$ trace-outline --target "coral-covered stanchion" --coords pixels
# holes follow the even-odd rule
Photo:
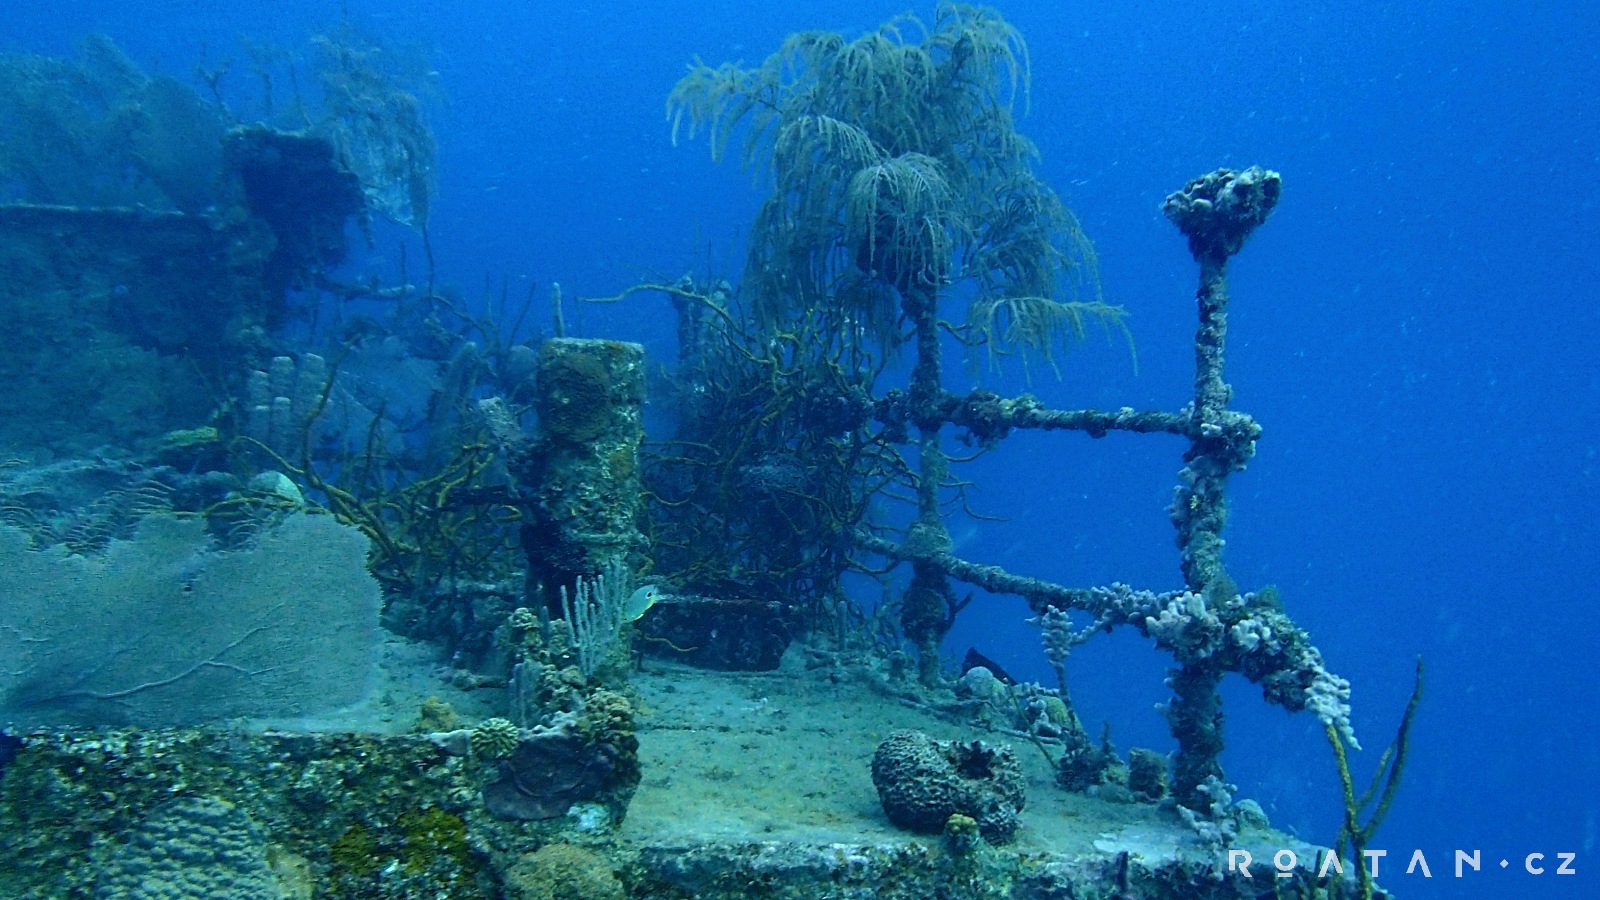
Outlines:
[[[510,464],[520,483],[533,486],[532,507],[521,530],[522,545],[529,561],[528,590],[530,605],[543,604],[552,619],[563,616],[557,593],[563,587],[572,592],[579,577],[591,577],[613,563],[628,564],[645,542],[639,530],[642,492],[638,474],[639,448],[643,437],[644,355],[641,345],[614,341],[556,338],[542,345],[538,366],[538,435]]]
[[[914,425],[922,440],[919,518],[901,544],[860,529],[854,539],[860,549],[914,565],[915,576],[905,604],[931,626],[916,632],[901,614],[907,637],[934,648],[949,624],[940,604],[952,578],[990,591],[1024,597],[1047,632],[1047,647],[1077,640],[1079,631],[1061,611],[1078,610],[1094,617],[1088,631],[1131,626],[1173,655],[1177,665],[1167,683],[1175,695],[1166,712],[1179,747],[1174,764],[1174,796],[1188,810],[1212,810],[1226,790],[1218,760],[1223,745],[1218,685],[1224,672],[1236,672],[1261,686],[1266,700],[1291,712],[1307,710],[1353,745],[1348,682],[1328,670],[1310,638],[1281,608],[1274,590],[1241,593],[1221,565],[1227,480],[1252,458],[1261,429],[1251,416],[1229,409],[1232,394],[1223,377],[1227,302],[1225,264],[1276,205],[1282,183],[1277,173],[1255,168],[1239,172],[1220,170],[1195,180],[1167,199],[1164,210],[1185,234],[1201,270],[1194,401],[1180,411],[1052,410],[1030,397],[1005,398],[979,389],[964,396],[939,388],[937,366],[929,362],[933,319],[926,315],[919,324],[919,358],[907,392],[891,392],[876,403],[873,414],[889,433],[908,435]],[[1188,439],[1180,485],[1170,513],[1178,534],[1184,590],[1155,592],[1123,584],[1075,589],[960,558],[951,551],[932,488],[946,477],[936,438],[943,423],[965,429],[964,440],[990,449],[1016,429],[1078,430],[1099,438],[1113,431],[1176,434]],[[1070,774],[1064,784],[1083,780]]]
[[[1281,194],[1281,178],[1277,173],[1256,166],[1239,173],[1223,168],[1194,180],[1164,201],[1163,212],[1182,230],[1202,271],[1197,296],[1200,320],[1195,339],[1196,357],[1195,396],[1188,435],[1192,443],[1181,475],[1184,480],[1172,512],[1179,534],[1185,579],[1191,590],[1202,591],[1220,575],[1220,534],[1226,518],[1224,491],[1228,475],[1243,468],[1253,455],[1260,428],[1250,416],[1227,409],[1232,390],[1223,379],[1227,317],[1226,263],[1254,228],[1265,221]]]
[[[917,515],[905,542],[914,546],[948,551],[953,545],[941,513],[940,491],[949,480],[948,460],[940,444],[940,433],[946,420],[933,413],[943,392],[936,292],[922,285],[906,290],[902,309],[915,328],[917,357],[911,376],[909,392],[918,445]],[[924,685],[935,686],[941,678],[939,648],[953,622],[955,601],[947,570],[925,560],[912,560],[913,576],[904,596],[900,616],[902,630],[918,651],[919,677]]]
[[[1226,264],[1252,231],[1266,220],[1281,195],[1281,178],[1277,172],[1254,167],[1238,172],[1222,168],[1194,180],[1165,199],[1162,212],[1186,235],[1191,253],[1200,265],[1199,320],[1195,341],[1195,393],[1188,430],[1190,443],[1171,515],[1178,532],[1182,570],[1188,589],[1198,594],[1235,594],[1221,563],[1222,533],[1227,514],[1225,493],[1228,476],[1244,467],[1253,454],[1260,427],[1250,416],[1228,409],[1232,391],[1223,378],[1228,304]],[[1167,714],[1179,746],[1174,769],[1175,793],[1181,803],[1192,807],[1200,799],[1196,790],[1209,778],[1221,778],[1221,707],[1216,692],[1223,670],[1215,656],[1181,661],[1169,680],[1175,694]]]

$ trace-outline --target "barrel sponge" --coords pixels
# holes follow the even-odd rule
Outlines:
[[[889,736],[877,747],[872,764],[873,781],[887,816],[899,827],[923,833],[941,833],[951,815],[962,814],[977,821],[981,835],[992,844],[1004,843],[1012,837],[1025,801],[1023,776],[1016,755],[1009,747],[977,741],[940,741],[918,731],[899,730]]]

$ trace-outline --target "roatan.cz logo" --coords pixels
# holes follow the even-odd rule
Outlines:
[[[1249,850],[1229,849],[1227,856],[1227,872],[1236,872],[1247,878],[1270,877],[1285,879],[1294,877],[1302,869],[1301,859],[1293,849],[1281,848],[1274,853],[1269,867],[1264,861],[1257,861]],[[1491,862],[1491,866],[1510,871],[1520,862],[1520,869],[1528,875],[1576,875],[1576,853],[1568,852],[1547,853],[1530,851],[1519,860],[1507,856]],[[1332,851],[1323,849],[1305,862],[1308,869],[1314,864],[1318,880],[1343,876],[1348,863]],[[1481,850],[1467,851],[1458,849],[1453,852],[1454,878],[1464,878],[1481,872],[1484,862]],[[1366,849],[1361,852],[1370,875],[1375,879],[1381,877],[1380,870],[1394,874],[1393,868],[1384,862],[1391,855],[1387,849]],[[1411,853],[1403,873],[1409,876],[1434,877],[1430,861],[1422,849],[1416,849]]]

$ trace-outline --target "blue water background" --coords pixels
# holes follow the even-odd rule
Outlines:
[[[1284,203],[1235,261],[1228,373],[1238,405],[1265,425],[1257,459],[1234,482],[1226,561],[1244,588],[1275,584],[1335,670],[1352,679],[1363,773],[1389,739],[1410,689],[1414,656],[1426,655],[1430,677],[1401,798],[1379,836],[1387,884],[1406,897],[1587,897],[1596,895],[1599,770],[1595,660],[1600,644],[1600,138],[1600,8],[1591,3],[1031,2],[1001,5],[1033,51],[1032,111],[1019,123],[1041,148],[1040,170],[1077,210],[1100,253],[1106,300],[1126,306],[1138,345],[1138,375],[1120,345],[1096,338],[1065,362],[1060,382],[1036,371],[1031,388],[1051,405],[1177,409],[1191,396],[1194,265],[1158,208],[1164,194],[1217,165],[1274,167],[1285,175]],[[791,31],[820,27],[854,34],[906,9],[904,2],[348,3],[353,21],[392,40],[429,45],[446,102],[437,109],[440,190],[431,228],[440,277],[475,297],[486,276],[522,286],[560,281],[568,297],[611,294],[641,278],[713,271],[735,277],[758,189],[735,165],[713,166],[701,141],[673,148],[663,118],[663,98],[691,56],[756,63]],[[1173,438],[1017,435],[994,457],[963,471],[983,484],[975,505],[1010,522],[953,524],[964,556],[1079,585],[1118,579],[1161,590],[1180,584],[1166,514],[1182,447]],[[0,46],[64,55],[86,31],[106,31],[143,65],[186,76],[203,49],[212,60],[237,50],[236,36],[293,47],[341,15],[335,3],[130,3],[21,0],[0,17]],[[1338,824],[1331,756],[1313,719],[1265,707],[1253,686],[1229,683],[1227,773],[1283,827],[1325,842]],[[1130,634],[1092,641],[1072,660],[1073,693],[1091,731],[1109,719],[1118,746],[1172,747],[1157,712],[1165,660]],[[975,644],[1025,678],[1051,679],[1019,603],[994,599],[969,608],[950,643],[954,655]],[[643,341],[664,361],[673,350],[664,300],[640,298],[626,309],[586,309],[586,331]],[[1453,878],[1454,850],[1482,850],[1484,872]],[[1392,875],[1418,847],[1426,852],[1433,877]],[[395,233],[360,264],[393,269]],[[1556,852],[1577,852],[1577,877],[1553,875]],[[1551,855],[1545,876],[1522,871],[1530,852]],[[1015,372],[987,386],[1021,390]]]

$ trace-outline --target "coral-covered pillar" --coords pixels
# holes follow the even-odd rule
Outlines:
[[[1201,272],[1197,296],[1199,320],[1195,341],[1195,395],[1187,430],[1191,444],[1170,515],[1178,532],[1182,571],[1188,589],[1203,596],[1235,593],[1221,563],[1222,532],[1227,516],[1225,491],[1228,477],[1246,466],[1261,430],[1250,416],[1228,409],[1232,391],[1223,378],[1228,302],[1226,265],[1252,231],[1266,220],[1281,195],[1281,178],[1276,172],[1253,167],[1239,172],[1222,168],[1192,181],[1164,201],[1163,212],[1183,232]],[[1206,808],[1197,787],[1211,777],[1221,778],[1220,762],[1222,713],[1216,687],[1222,672],[1215,664],[1188,663],[1171,675],[1175,695],[1167,714],[1179,746],[1175,762],[1174,794],[1180,803],[1191,808]]]
[[[906,543],[920,552],[949,552],[952,544],[940,512],[940,489],[948,479],[948,461],[940,445],[940,431],[944,423],[938,411],[942,393],[937,316],[937,294],[930,286],[918,285],[903,293],[903,309],[915,328],[917,357],[911,376],[909,389],[912,418],[918,430],[917,516],[907,535]],[[927,686],[939,681],[939,647],[952,626],[955,600],[946,569],[924,559],[913,559],[913,573],[899,613],[903,632],[918,651],[919,679]]]
[[[646,542],[640,530],[642,503],[638,455],[643,436],[644,350],[639,344],[600,340],[558,338],[547,341],[541,348],[537,372],[537,429],[535,442],[515,465],[517,478],[528,487],[532,500],[520,535],[528,561],[527,583],[530,605],[541,602],[553,617],[560,617],[559,589],[564,586],[571,592],[578,577],[593,576],[615,560],[631,566]]]

